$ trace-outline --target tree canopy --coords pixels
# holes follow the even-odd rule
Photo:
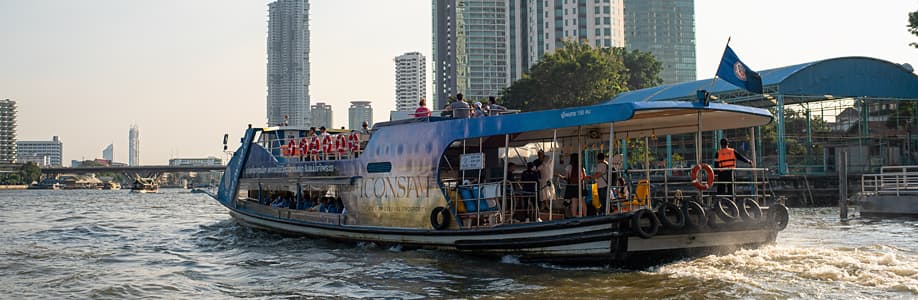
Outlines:
[[[908,24],[909,32],[914,35],[918,36],[918,11],[913,12],[909,13],[909,26]],[[916,48],[918,48],[918,42],[914,42],[910,43],[910,45]]]
[[[508,107],[524,107],[530,111],[590,105],[609,99],[621,92],[654,86],[662,82],[659,74],[663,66],[649,53],[635,50],[629,51],[623,48],[593,48],[588,43],[564,42],[563,46],[552,53],[546,55],[518,80],[505,89],[502,94],[502,100]]]

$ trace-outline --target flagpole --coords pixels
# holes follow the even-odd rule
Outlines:
[[[715,74],[713,78],[711,83],[708,86],[709,88],[714,86],[713,85],[716,83],[718,77],[717,76],[717,70],[719,70],[720,62],[718,62],[718,67],[715,71]],[[726,52],[726,48],[728,47],[731,40],[732,36],[728,36],[728,39],[725,46],[724,54],[722,54],[722,58],[723,60],[723,56]]]

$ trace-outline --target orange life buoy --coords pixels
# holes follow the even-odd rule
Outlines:
[[[714,172],[711,166],[705,163],[700,164],[696,165],[692,168],[691,173],[692,184],[699,190],[706,190],[712,187],[715,180],[714,177]],[[707,174],[707,181],[702,181],[698,180],[698,174],[701,169]]]

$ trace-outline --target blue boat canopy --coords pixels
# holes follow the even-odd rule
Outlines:
[[[753,94],[722,80],[709,79],[665,85],[622,93],[607,101],[609,103],[695,100],[696,90],[704,89],[730,103],[763,101],[760,105],[750,104],[756,106],[768,106],[776,93],[782,95],[786,104],[824,99],[856,97],[863,97],[875,99],[885,99],[918,100],[918,76],[902,65],[874,58],[864,57],[840,57],[760,71],[765,94]]]

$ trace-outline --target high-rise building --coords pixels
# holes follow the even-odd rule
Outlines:
[[[139,127],[134,123],[129,130],[129,160],[128,162],[130,166],[136,166],[140,165],[140,146]]]
[[[498,95],[511,81],[508,56],[509,36],[508,0],[433,0],[433,29],[434,95],[433,108],[439,109],[449,102],[449,97],[462,92],[466,99],[483,99],[493,95]]]
[[[0,162],[5,162],[10,163],[14,162],[17,158],[16,132],[17,126],[16,118],[17,110],[16,102],[9,99],[0,100]]]
[[[333,114],[332,107],[324,102],[319,102],[311,106],[311,117],[312,123],[310,125],[318,128],[323,126],[327,128],[332,128],[333,120]]]
[[[102,158],[109,161],[114,161],[113,158],[113,144],[109,144],[107,147],[102,150]]]
[[[58,167],[62,166],[62,143],[58,136],[53,136],[52,141],[17,141],[17,157],[16,161],[19,163],[23,163],[32,162],[41,167]]]
[[[267,47],[267,83],[268,87],[267,102],[267,117],[269,126],[286,125],[305,127],[311,124],[309,110],[310,106],[309,89],[310,76],[309,47],[309,4],[307,0],[278,0],[269,4],[269,13]]]
[[[696,80],[696,62],[694,16],[694,0],[645,1],[641,0],[624,0],[626,48],[650,52],[662,63],[663,69],[661,75],[664,84]]]
[[[396,79],[396,111],[408,111],[413,112],[418,106],[419,99],[426,97],[426,60],[425,56],[418,52],[409,52],[394,58]]]
[[[372,128],[373,122],[373,111],[371,105],[371,101],[351,101],[351,105],[349,108],[349,120],[348,118],[349,129],[355,130],[356,129],[360,129],[363,122],[366,121]]]
[[[625,47],[623,0],[567,1],[547,1],[529,0],[528,12],[528,65],[533,65],[546,54],[551,53],[562,46],[564,41],[585,42],[597,48]]]

